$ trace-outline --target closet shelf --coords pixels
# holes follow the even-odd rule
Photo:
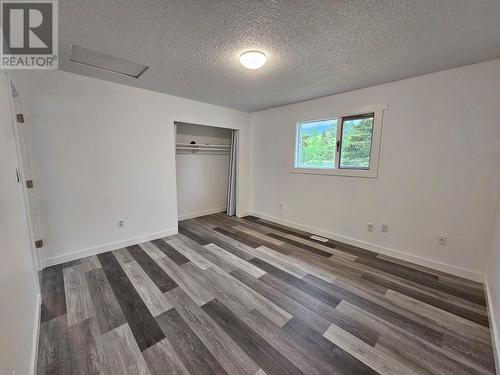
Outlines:
[[[176,150],[183,151],[190,151],[194,153],[201,151],[206,152],[210,152],[214,151],[219,153],[221,152],[225,152],[229,153],[231,149],[231,145],[221,144],[198,144],[180,143],[176,143]]]

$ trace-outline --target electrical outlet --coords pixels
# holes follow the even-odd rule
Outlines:
[[[367,229],[369,232],[373,232],[374,228],[374,224],[370,223],[367,224]]]
[[[388,225],[386,224],[382,224],[381,227],[381,232],[386,233],[388,232]]]
[[[279,210],[282,210],[283,208],[283,206],[280,202],[279,206]]]
[[[438,245],[443,246],[445,246],[447,241],[447,237],[443,235],[439,235],[438,238]]]
[[[124,221],[123,220],[119,220],[118,222],[118,226],[119,228],[123,228],[124,226]]]

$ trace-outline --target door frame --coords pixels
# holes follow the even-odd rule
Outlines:
[[[237,168],[236,181],[236,217],[240,217],[241,213],[240,204],[240,172],[241,174],[240,157],[241,151],[240,144],[240,129],[227,126],[214,125],[196,122],[192,122],[187,120],[171,119],[170,122],[172,126],[173,130],[173,152],[174,170],[175,180],[177,220],[179,221],[178,193],[177,168],[177,161],[176,163],[177,154],[176,149],[177,139],[178,123],[184,123],[199,126],[216,128],[230,130],[234,132],[236,139],[237,137],[238,148],[236,156],[236,164]]]
[[[20,131],[20,126],[27,127],[26,122],[19,124],[17,120],[16,115],[23,112],[22,98],[17,87],[6,73],[11,112],[11,121],[14,135],[17,157],[18,171],[21,182],[23,194],[25,213],[29,231],[31,254],[34,267],[37,272],[42,270],[42,248],[35,247],[35,241],[40,239],[39,223],[38,220],[35,189],[27,189],[26,181],[29,179],[33,180],[33,172],[31,154],[31,145],[28,131],[25,128],[23,132]],[[21,142],[25,143],[23,148]]]

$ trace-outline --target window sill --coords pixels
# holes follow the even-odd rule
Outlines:
[[[343,169],[325,169],[303,168],[297,168],[293,167],[290,171],[292,173],[303,174],[324,175],[335,176],[352,177],[373,178],[377,178],[377,172],[374,168],[367,170]]]

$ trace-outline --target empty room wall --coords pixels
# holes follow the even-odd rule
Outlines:
[[[227,191],[229,167],[229,153],[197,152],[184,152],[176,154],[176,165],[178,208],[178,215],[180,220],[204,215],[225,210],[227,202]],[[191,124],[179,124],[177,128],[177,143],[189,143],[193,141],[200,143],[230,145],[232,130]]]
[[[39,305],[39,295],[38,284],[32,260],[28,226],[21,183],[17,182],[16,170],[18,164],[7,85],[6,75],[2,72],[0,76],[0,247],[0,299],[2,307],[2,314],[0,320],[0,374],[11,374],[14,370],[19,375],[30,374],[34,358],[34,348],[36,347]]]
[[[482,281],[495,211],[497,162],[500,158],[500,128],[498,124],[498,110],[500,106],[500,59],[463,67],[254,113],[251,118],[252,134],[251,209],[254,213],[330,236],[377,251]],[[323,118],[366,105],[378,104],[388,103],[388,110],[384,112],[378,178],[362,178],[291,173],[296,123],[303,120]],[[448,237],[447,246],[438,246],[436,237],[442,233]],[[389,224],[389,233],[380,233],[381,223]],[[367,223],[375,223],[375,230],[372,234],[366,230]]]
[[[496,347],[495,358],[497,368],[500,368],[500,334],[499,330],[500,326],[500,191],[499,189],[495,224],[493,230],[491,245],[491,253],[489,258],[485,280],[487,287],[491,328],[492,326],[492,332],[495,336],[494,342]],[[498,178],[500,179],[500,173]]]
[[[248,114],[238,111],[154,92],[58,71],[23,73],[18,79],[19,92],[24,98],[26,122],[32,132],[35,182],[40,200],[40,231],[44,241],[43,256],[46,265],[58,263],[90,254],[174,233],[177,229],[177,203],[175,175],[174,121],[197,123],[240,129],[242,141],[240,164],[239,183],[243,188],[239,191],[238,202],[241,210],[248,211],[248,167]],[[124,220],[124,226],[119,229],[118,220]]]

